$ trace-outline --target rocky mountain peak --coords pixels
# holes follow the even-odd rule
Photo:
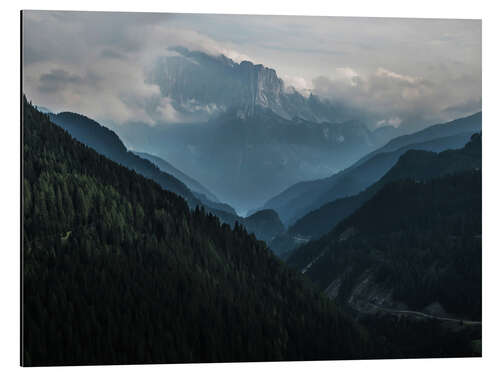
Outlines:
[[[152,72],[150,79],[159,85],[163,95],[173,99],[173,104],[177,110],[190,112],[207,107],[220,109],[217,111],[211,111],[211,114],[218,114],[229,109],[235,110],[240,118],[252,117],[256,112],[256,107],[269,109],[281,117],[288,119],[298,117],[314,122],[339,120],[335,116],[335,112],[330,105],[321,102],[319,98],[313,97],[306,98],[292,87],[285,89],[284,81],[278,76],[276,70],[247,60],[237,63],[223,55],[214,56],[200,51],[192,51],[182,47],[174,47],[169,50],[175,54],[166,56],[158,60]]]

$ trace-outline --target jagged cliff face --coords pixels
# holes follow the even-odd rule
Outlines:
[[[326,121],[341,120],[332,106],[321,102],[315,97],[306,98],[292,88],[285,89],[284,83],[278,76],[275,70],[264,66],[260,64],[256,65],[248,61],[237,63],[222,55],[215,57],[196,51],[190,51],[181,47],[177,47],[169,51],[175,55],[166,56],[158,60],[151,74],[150,80],[158,84],[163,95],[173,100],[173,104],[177,110],[192,113],[200,113],[204,112],[208,115],[215,115],[229,110],[235,111],[238,117],[245,118],[253,116],[258,108],[270,109],[276,114],[286,119],[291,119],[297,117],[310,121]]]

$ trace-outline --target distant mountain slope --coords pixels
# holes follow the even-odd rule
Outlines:
[[[167,160],[188,175],[196,176],[197,180],[217,196],[243,212],[261,206],[267,199],[298,181],[331,175],[333,171],[351,164],[378,146],[372,141],[371,132],[365,125],[357,121],[348,121],[340,123],[317,123],[296,118],[290,120],[282,118],[269,109],[258,107],[251,117],[239,117],[236,111],[227,111],[216,118],[204,123],[194,124],[171,124],[152,129],[143,128],[143,132],[149,134],[146,141],[134,141],[143,145],[133,146],[137,149],[143,148]]]
[[[185,198],[190,205],[194,206],[199,203],[196,198],[186,185],[173,176],[163,172],[156,166],[148,160],[141,158],[133,153],[128,151],[116,133],[101,125],[95,121],[85,116],[76,113],[68,112],[64,112],[57,114],[49,114],[50,120],[70,133],[73,137],[114,161],[136,171],[146,177],[154,180],[158,183],[165,189],[173,192]]]
[[[346,217],[353,213],[380,190],[385,184],[401,179],[410,178],[422,180],[433,178],[447,174],[468,170],[480,169],[482,165],[481,152],[481,135],[476,135],[461,149],[444,151],[439,153],[417,150],[410,150],[400,157],[397,163],[378,181],[365,190],[355,195],[338,199],[332,202],[328,203],[304,216],[288,229],[287,233],[275,239],[270,245],[277,253],[284,254],[289,252],[295,247],[300,245],[302,241],[317,238],[329,232],[338,223]]]
[[[269,243],[271,241],[278,235],[284,232],[285,228],[282,223],[278,215],[275,211],[271,210],[263,210],[255,213],[249,216],[244,219],[243,223],[245,227],[249,233],[256,233],[257,237]]]
[[[325,179],[301,182],[290,187],[267,202],[263,207],[276,210],[286,225],[290,225],[309,212],[321,206],[338,198],[356,194],[376,181],[386,173],[396,162],[401,154],[410,149],[426,150],[436,152],[463,147],[472,134],[481,130],[481,113],[445,124],[434,125],[414,134],[396,138],[385,146],[380,148],[364,157],[350,167]]]
[[[80,114],[69,112],[61,112],[63,113],[49,115],[52,121],[66,130],[74,137],[112,160],[130,168],[143,175],[156,181],[164,188],[174,192],[184,197],[193,208],[198,204],[202,204],[210,208],[228,212],[237,215],[233,208],[226,204],[223,204],[217,201],[212,201],[202,192],[199,194],[194,194],[182,180],[183,179],[204,191],[205,191],[201,185],[181,172],[165,162],[161,164],[161,159],[149,160],[152,157],[143,157],[133,152],[128,151],[116,133],[101,125],[95,121]],[[164,170],[162,167],[171,169],[173,173],[168,170]],[[174,175],[178,174],[181,178]],[[207,191],[209,195],[213,195]]]
[[[25,99],[23,107],[23,195],[23,366],[55,365],[142,364],[148,363],[260,361],[366,358],[371,354],[370,342],[356,324],[339,312],[333,303],[306,285],[300,275],[289,269],[272,254],[264,244],[249,236],[240,224],[233,229],[199,209],[191,211],[185,201],[154,182],[112,161],[79,142],[50,121],[49,117],[37,111]]]
[[[481,321],[481,170],[470,170],[428,180],[402,179],[386,184],[361,205],[359,209],[339,223],[330,233],[297,249],[288,259],[288,263],[302,271],[322,289],[339,303],[358,311],[373,313],[385,308],[404,311],[431,311],[433,315]],[[411,163],[421,166],[444,162],[445,157],[428,156],[426,162]],[[426,157],[422,152],[410,152],[404,157],[414,160]],[[447,166],[444,170],[451,171],[457,168]],[[400,175],[401,170],[393,170],[396,175]]]
[[[482,112],[477,113],[463,118],[460,118],[446,123],[430,126],[418,132],[398,137],[388,142],[386,145],[362,158],[359,162],[362,162],[377,153],[393,151],[405,146],[416,143],[420,143],[439,138],[452,136],[467,132],[480,132],[482,125]]]
[[[194,193],[201,193],[214,202],[219,202],[218,198],[206,188],[194,179],[188,176],[168,162],[157,156],[147,153],[134,151],[134,153],[142,158],[150,161],[163,171],[172,175],[187,185],[190,190]]]
[[[223,222],[233,226],[237,223],[243,225],[249,234],[254,234],[259,239],[264,241],[269,244],[276,237],[284,233],[285,228],[276,212],[272,210],[265,210],[259,211],[247,217],[243,217],[223,211],[215,209],[210,209],[210,212],[218,217]]]

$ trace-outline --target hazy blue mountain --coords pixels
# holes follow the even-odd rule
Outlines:
[[[446,123],[430,126],[420,131],[407,135],[403,135],[389,141],[386,145],[362,158],[359,162],[362,162],[372,156],[373,154],[383,152],[389,152],[411,144],[426,142],[433,139],[452,136],[467,132],[477,132],[481,131],[482,123],[482,112],[479,112],[472,115],[454,120]]]
[[[152,179],[158,183],[165,189],[173,192],[185,198],[191,206],[195,206],[199,201],[188,188],[185,184],[173,176],[162,171],[156,166],[148,160],[142,158],[127,150],[125,146],[116,133],[93,120],[85,116],[76,113],[68,112],[64,112],[57,114],[49,114],[51,121],[64,129],[77,140],[92,148],[101,154],[118,163],[136,171],[144,176]]]
[[[150,161],[157,166],[163,171],[172,175],[180,180],[188,186],[189,188],[195,195],[200,194],[204,195],[207,198],[214,202],[219,202],[218,198],[206,188],[197,181],[176,168],[171,164],[160,157],[143,152],[134,151],[135,154],[141,157]]]
[[[301,182],[290,187],[267,202],[263,207],[276,210],[285,224],[292,224],[301,217],[327,203],[339,198],[356,194],[383,176],[398,160],[400,156],[410,149],[439,152],[448,149],[455,149],[463,147],[474,133],[481,130],[481,113],[444,124],[434,125],[416,133],[395,138],[386,145],[367,155],[348,168],[327,178]]]
[[[474,135],[470,141],[461,149],[444,151],[440,153],[418,150],[410,150],[401,156],[395,165],[378,181],[358,194],[338,199],[324,205],[301,218],[282,235],[277,238],[270,244],[274,251],[281,255],[289,254],[294,248],[312,239],[318,238],[329,232],[342,220],[352,214],[388,183],[408,178],[419,180],[426,180],[449,174],[457,173],[462,171],[480,169],[482,165],[481,154],[481,139],[480,135]],[[382,211],[381,216],[386,215]]]
[[[167,160],[188,175],[193,176],[217,196],[243,212],[263,205],[267,198],[275,195],[289,186],[299,181],[331,175],[335,170],[354,162],[368,151],[376,148],[371,139],[371,132],[361,123],[354,121],[339,123],[316,123],[297,118],[290,120],[281,117],[269,109],[260,108],[250,117],[240,118],[236,112],[227,112],[214,119],[202,124],[180,124],[143,130],[149,134],[141,147]]]

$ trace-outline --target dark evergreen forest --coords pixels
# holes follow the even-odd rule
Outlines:
[[[394,298],[405,303],[413,310],[420,310],[434,302],[440,302],[446,310],[461,318],[481,321],[481,170],[472,170],[425,181],[407,179],[389,183],[378,192],[357,211],[339,224],[327,235],[300,248],[291,255],[288,261],[293,267],[302,268],[315,259],[314,263],[307,271],[307,275],[323,290],[336,278],[343,278],[337,301],[344,303],[351,294],[352,289],[367,270],[375,274],[375,281],[394,289]]]
[[[423,181],[398,177],[378,190],[351,215],[342,221],[327,235],[299,249],[290,256],[288,265],[279,260],[263,242],[250,235],[239,222],[229,226],[201,207],[191,209],[183,198],[162,188],[159,184],[108,159],[72,137],[24,99],[23,112],[23,257],[22,318],[23,364],[28,366],[336,359],[430,357],[478,355],[471,344],[480,340],[480,329],[465,327],[451,329],[435,320],[396,319],[383,314],[365,315],[351,312],[344,302],[357,278],[368,268],[375,270],[378,282],[396,285],[395,296],[417,310],[438,298],[446,309],[458,315],[481,320],[481,172],[477,170],[457,173]],[[335,302],[322,293],[334,276],[346,270],[350,271]],[[298,271],[321,253],[320,258],[304,276]],[[421,155],[409,153],[412,160],[424,160]],[[481,141],[475,138],[471,145]]]
[[[190,211],[185,200],[134,172],[113,162],[72,138],[68,133],[51,123],[48,116],[39,112],[24,99],[23,197],[24,209],[23,236],[23,364],[28,366],[233,361],[296,360],[364,358],[373,352],[367,332],[338,310],[334,303],[308,285],[297,272],[290,269],[273,255],[264,242],[258,241],[238,224],[231,227],[199,208]]]

